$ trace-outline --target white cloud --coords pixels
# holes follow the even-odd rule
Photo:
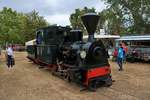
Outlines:
[[[2,7],[7,6],[5,7],[10,7],[20,12],[30,12],[34,9],[39,12],[40,15],[45,17],[46,20],[51,23],[62,25],[66,25],[70,24],[69,19],[70,14],[74,12],[75,9],[80,8],[84,8],[86,5],[89,8],[94,7],[98,12],[107,7],[104,4],[103,0],[1,0],[0,5],[0,9],[2,9]]]
[[[106,9],[107,5],[104,4],[104,2],[102,2],[99,0],[101,2],[96,3],[94,7],[98,13],[99,12],[100,12],[104,9]]]
[[[55,14],[57,15],[45,16],[45,19],[51,24],[55,24],[64,26],[69,25],[70,25],[69,16],[68,14]]]

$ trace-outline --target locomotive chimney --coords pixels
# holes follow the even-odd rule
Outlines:
[[[94,39],[94,34],[96,30],[99,18],[99,17],[100,16],[95,13],[88,13],[82,16],[81,17],[82,20],[84,25],[85,26],[88,33],[88,41],[93,41]]]

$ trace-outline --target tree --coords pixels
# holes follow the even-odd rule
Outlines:
[[[16,42],[20,40],[20,38],[18,36],[20,35],[18,34],[20,26],[19,25],[19,21],[17,19],[17,12],[12,10],[13,9],[4,7],[2,11],[0,13],[0,18],[1,22],[0,23],[0,38],[1,36],[0,40],[6,42]]]
[[[150,18],[150,11],[149,13],[150,7],[150,1],[148,0],[102,0],[107,2],[105,3],[108,3],[109,6],[110,4],[109,9],[113,9],[115,10],[114,11],[118,12],[116,11],[119,10],[120,13],[115,13],[119,16],[124,20],[123,23],[124,21],[123,25],[126,21],[130,27],[128,28],[132,30],[131,32],[134,33],[141,33],[146,32],[147,28],[150,28],[150,27],[145,27],[148,26],[149,26],[150,21],[149,16]],[[124,16],[122,16],[118,15],[120,14]],[[118,9],[114,9],[115,8],[119,8]]]
[[[39,16],[38,12],[35,11],[35,10],[29,13],[23,14],[25,13],[19,13],[14,10],[13,10],[10,8],[4,7],[0,13],[0,41],[3,43],[20,43],[24,44],[27,41],[35,38],[35,31],[40,28],[43,27],[47,26],[48,24],[45,19],[41,16]]]
[[[38,11],[37,13],[34,9],[32,12],[25,14],[24,19],[24,27],[23,34],[25,41],[27,41],[35,38],[35,31],[40,28],[48,26],[48,24],[45,19],[41,16],[39,16]]]
[[[81,29],[85,31],[84,27],[81,20],[81,16],[85,14],[85,13],[89,13],[93,12],[96,13],[95,9],[93,8],[89,9],[91,8],[84,7],[83,9],[75,9],[75,13],[73,13],[70,15],[70,19],[71,25],[73,29]]]
[[[123,22],[122,15],[119,10],[118,8],[108,8],[110,9],[106,9],[99,13],[100,17],[99,26],[100,24],[99,29],[101,28],[105,29],[105,32],[109,34],[117,34],[121,33],[121,30],[123,30],[123,23],[122,25]]]

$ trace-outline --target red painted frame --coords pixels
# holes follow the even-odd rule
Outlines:
[[[88,86],[88,83],[91,78],[101,77],[102,76],[107,75],[111,73],[110,66],[102,66],[104,67],[99,67],[88,70],[85,76],[86,76],[86,79],[84,83],[83,84],[87,86]]]

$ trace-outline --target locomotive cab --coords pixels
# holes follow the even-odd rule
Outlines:
[[[70,29],[69,27],[53,26],[49,26],[49,27],[42,28],[38,30],[36,34],[37,50],[37,58],[38,62],[39,62],[45,65],[51,66],[56,65],[57,55],[58,51],[62,44],[64,40],[64,39],[68,33],[69,33]]]

